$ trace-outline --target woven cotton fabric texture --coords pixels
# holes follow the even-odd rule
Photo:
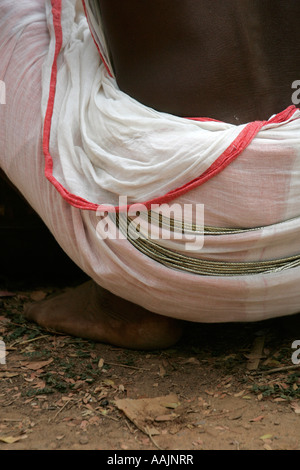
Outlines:
[[[207,119],[192,120],[158,112],[141,104],[119,90],[110,65],[99,13],[94,9],[92,1],[58,0],[15,2],[2,0],[0,7],[0,78],[6,85],[6,105],[1,105],[0,122],[0,167],[42,218],[60,245],[75,263],[101,286],[120,296],[156,313],[196,322],[254,321],[300,312],[299,226],[300,177],[300,111],[292,106],[265,122],[248,123],[239,126]],[[99,234],[97,208],[103,209],[118,207],[120,196],[126,196],[129,204],[142,203],[151,211],[151,203],[204,206],[204,226],[196,233],[205,239],[200,249],[186,251],[181,243],[173,240],[123,237],[101,238]],[[126,218],[111,217],[110,227],[121,231],[131,222]]]

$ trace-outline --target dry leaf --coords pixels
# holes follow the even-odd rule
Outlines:
[[[110,386],[114,386],[114,381],[109,379],[105,379],[103,382],[105,385]]]
[[[0,436],[0,441],[8,444],[12,444],[28,437],[27,435],[23,435],[21,436],[16,437],[8,436]]]
[[[160,422],[171,421],[177,417],[179,416],[173,413],[172,414],[157,416],[155,419],[156,422]]]
[[[300,404],[297,402],[292,402],[291,405],[292,408],[296,414],[300,414]]]
[[[48,294],[42,291],[35,291],[30,294],[30,298],[35,301],[40,301],[44,299],[47,295]]]
[[[165,403],[164,405],[166,408],[175,409],[179,406],[180,406],[180,402],[176,402],[178,403]]]
[[[235,394],[234,393],[234,397],[238,397],[242,396],[245,392],[245,390],[243,390],[239,392]]]
[[[38,380],[38,382],[32,387],[34,388],[38,388],[36,389],[43,390],[46,386],[46,382],[42,380]]]
[[[264,415],[261,415],[255,418],[251,419],[250,418],[250,422],[258,422],[262,420],[263,418],[264,420]]]
[[[264,446],[264,449],[269,450],[273,450],[271,446],[268,444],[264,444],[263,448]]]
[[[15,295],[16,294],[8,291],[0,291],[0,297],[11,297]]]
[[[147,428],[149,421],[169,421],[178,416],[173,413],[166,414],[166,405],[178,403],[177,395],[171,394],[170,395],[161,397],[152,398],[130,399],[119,399],[115,401],[117,408],[124,412],[128,419],[139,429],[148,435]]]
[[[264,366],[268,365],[269,366],[273,367],[277,367],[281,365],[281,363],[275,359],[273,358],[267,358],[263,363]]]
[[[194,357],[192,357],[183,362],[183,364],[200,364],[199,360]]]
[[[261,440],[271,439],[272,438],[272,434],[266,434],[260,437]]]
[[[102,358],[100,358],[98,364],[98,368],[101,369],[102,369],[102,368],[104,364],[104,359]]]
[[[148,429],[150,435],[153,436],[160,435],[160,433],[156,428],[152,427],[150,427],[146,428]]]
[[[28,369],[36,371],[43,368],[44,367],[48,365],[53,362],[53,358],[50,359],[46,361],[45,361],[27,362],[21,364]]]
[[[5,372],[0,372],[0,378],[11,378],[19,375],[19,373],[7,372],[3,371]]]

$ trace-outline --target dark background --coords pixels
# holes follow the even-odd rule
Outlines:
[[[0,178],[0,288],[13,289],[32,286],[43,283],[53,283],[57,286],[75,284],[84,281],[87,277],[70,259],[59,246],[48,229],[40,218],[9,182],[4,179],[2,174]]]

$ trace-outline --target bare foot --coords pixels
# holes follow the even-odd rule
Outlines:
[[[25,309],[25,315],[28,319],[36,322],[47,329],[118,346],[131,349],[142,349],[146,350],[166,348],[171,346],[177,342],[181,336],[183,322],[153,313],[128,301],[120,298],[101,288],[93,281],[89,281],[79,286],[49,299],[29,305]]]

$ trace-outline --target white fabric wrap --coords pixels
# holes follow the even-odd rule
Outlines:
[[[197,322],[253,321],[300,312],[300,267],[279,272],[239,276],[202,276],[168,268],[142,254],[127,240],[98,239],[96,228],[99,221],[94,211],[81,210],[67,203],[45,176],[42,143],[44,118],[49,97],[50,79],[55,49],[55,39],[50,0],[28,0],[24,2],[0,1],[0,79],[6,83],[6,105],[0,105],[0,166],[43,219],[63,249],[82,269],[100,285],[118,295],[156,313]],[[50,152],[53,158],[55,178],[70,192],[96,204],[117,204],[119,195],[127,196],[131,202],[141,202],[161,196],[199,176],[217,159],[245,127],[215,122],[197,122],[157,112],[144,106],[120,91],[101,61],[79,1],[63,0],[62,5],[63,47],[59,55],[55,102],[51,131]],[[243,153],[218,175],[174,201],[179,204],[205,204],[205,224],[220,227],[263,227],[243,234],[206,236],[203,251],[193,256],[217,261],[236,262],[271,260],[300,254],[300,128],[299,111],[295,111],[294,118],[280,124],[266,124]]]
[[[202,174],[227,148],[246,126],[213,121],[203,122],[190,120],[159,112],[143,105],[120,91],[114,78],[110,76],[101,60],[89,30],[85,16],[81,13],[76,14],[76,0],[64,0],[62,14],[63,48],[58,62],[59,66],[54,113],[54,119],[52,123],[50,152],[54,163],[54,177],[71,193],[97,204],[109,204],[118,205],[118,195],[127,196],[129,202],[144,202],[163,195],[187,183]],[[43,95],[43,115],[45,113],[49,91],[49,85],[56,42],[52,21],[51,11],[48,11],[49,30],[51,34],[50,47],[44,70]],[[272,139],[276,128],[276,139],[295,139],[295,123],[284,127],[273,124],[265,126],[259,137],[262,141],[262,145]]]

